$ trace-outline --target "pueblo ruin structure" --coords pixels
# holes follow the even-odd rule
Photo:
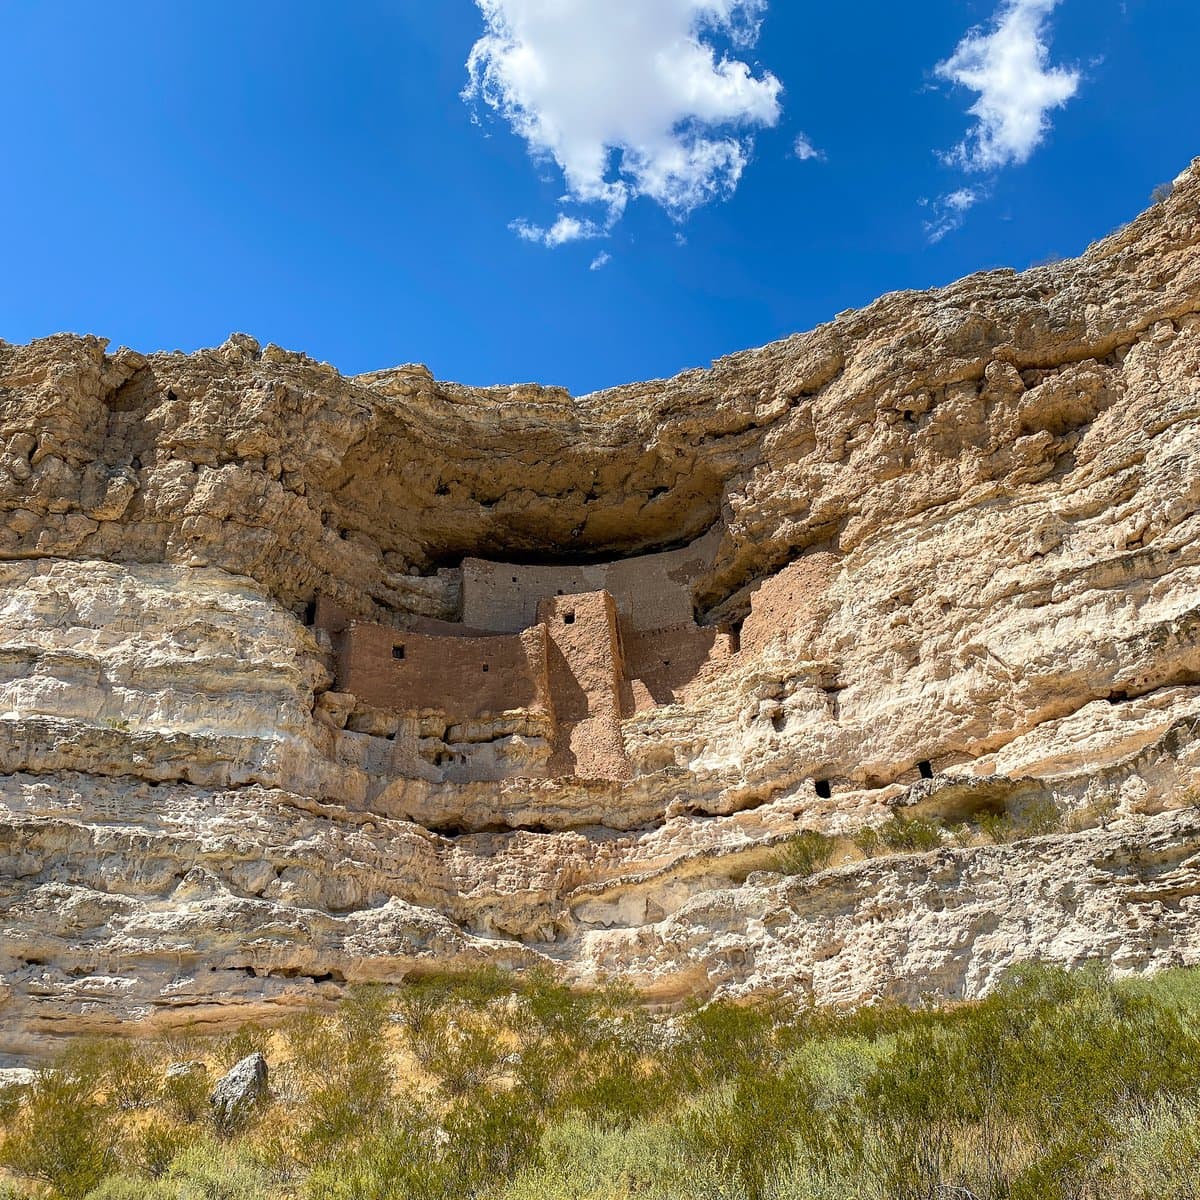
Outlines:
[[[570,565],[524,565],[467,558],[455,574],[461,605],[459,622],[410,617],[406,628],[356,619],[323,596],[316,605],[314,625],[332,641],[338,690],[397,719],[395,767],[407,766],[416,777],[429,777],[431,769],[454,781],[524,776],[624,781],[633,773],[622,741],[621,720],[639,711],[673,702],[699,675],[736,652],[738,635],[726,626],[698,626],[693,613],[692,583],[710,564],[718,540],[711,533],[684,549],[601,563]],[[497,742],[520,738],[520,759],[496,753]]]

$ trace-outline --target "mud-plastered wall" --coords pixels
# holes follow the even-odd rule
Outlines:
[[[340,636],[339,687],[369,706],[412,712],[438,710],[454,721],[473,720],[518,709],[544,712],[549,710],[545,630],[537,626],[518,635],[501,637],[439,637],[367,623],[354,623]]]
[[[552,775],[574,775],[582,779],[619,780],[630,778],[630,768],[625,752],[620,726],[623,671],[620,656],[617,615],[613,598],[605,592],[548,598],[537,611],[548,638],[548,678],[557,727],[557,747],[549,768]]]
[[[470,557],[463,562],[463,624],[473,628],[512,633],[528,627],[538,621],[538,606],[542,599],[606,591],[612,596],[624,627],[635,630],[656,630],[687,624],[693,621],[692,583],[710,566],[719,537],[712,532],[691,545],[677,550],[602,563],[573,566],[503,564]]]

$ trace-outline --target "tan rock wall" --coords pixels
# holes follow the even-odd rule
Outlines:
[[[411,366],[350,381],[321,365],[241,337],[196,356],[107,353],[99,340],[62,336],[0,353],[0,1054],[38,1052],[61,1031],[133,1032],[139,1020],[231,1026],[338,995],[347,982],[471,964],[548,965],[574,980],[616,975],[662,997],[789,988],[828,1001],[981,995],[1017,960],[1101,961],[1124,973],[1197,963],[1200,675],[1200,171],[1192,170],[1167,201],[1072,262],[1022,273],[988,272],[934,292],[896,294],[816,330],[681,376],[572,400],[557,389],[456,389]],[[385,638],[438,635],[460,613],[460,557],[590,559],[675,546],[712,528],[714,550],[659,566],[633,557],[629,586],[564,567],[573,587],[613,586],[616,602],[553,645],[560,684],[546,708],[477,716],[371,707],[336,689],[330,627],[370,615]],[[850,859],[853,833],[909,809],[955,823],[1036,803],[1063,823],[1049,838],[845,862],[813,879],[783,879],[770,871],[775,845],[803,827],[825,831]],[[593,778],[549,777],[554,753],[596,761]],[[711,627],[743,621],[741,647],[689,624],[694,603]],[[627,621],[621,595],[640,599],[661,634]],[[453,691],[477,699],[484,671],[474,658]],[[317,593],[344,611],[305,627]],[[557,694],[580,741],[556,737]],[[618,696],[616,663],[623,653],[632,691]],[[496,606],[506,623],[527,601]]]

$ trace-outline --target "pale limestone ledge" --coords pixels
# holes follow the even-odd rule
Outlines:
[[[36,1050],[52,1032],[128,1028],[130,1018],[231,1024],[337,994],[345,982],[456,964],[551,962],[576,979],[614,971],[658,996],[794,988],[827,1000],[979,994],[1014,960],[1101,958],[1128,972],[1196,961],[1196,815],[1190,800],[1200,778],[1200,171],[1190,170],[1167,201],[1070,264],[975,276],[937,292],[896,294],[811,332],[677,377],[571,400],[558,391],[456,388],[411,368],[354,379],[244,336],[194,356],[109,353],[98,339],[62,337],[0,349],[0,1035],[5,1054]],[[461,598],[453,565],[468,557],[614,558],[684,544],[708,532],[714,552],[686,583],[701,621],[742,624],[742,649],[620,725],[630,782],[522,778],[547,766],[547,719],[518,711],[469,722],[373,711],[335,689],[330,644],[296,618],[318,594],[373,620],[451,619]],[[904,807],[952,820],[1037,802],[1096,829],[1034,843],[843,866],[811,883],[765,877],[773,844],[806,825],[843,837]]]

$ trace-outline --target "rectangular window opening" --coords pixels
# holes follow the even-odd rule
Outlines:
[[[404,660],[405,656],[405,647],[401,644],[393,645],[392,652],[393,659],[399,661]]]
[[[576,615],[574,610],[569,610],[563,613],[563,620],[564,624],[571,625],[575,623],[576,619]]]

